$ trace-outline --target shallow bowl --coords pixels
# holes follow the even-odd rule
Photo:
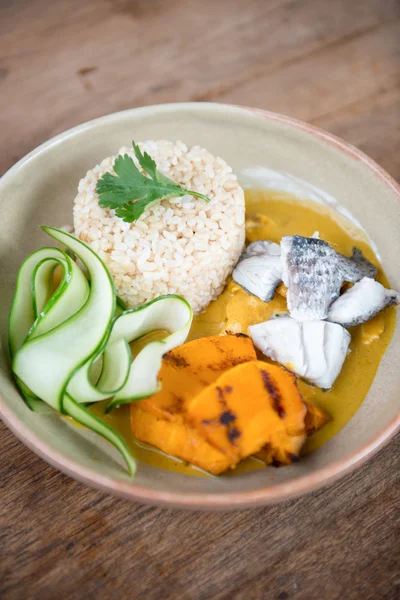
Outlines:
[[[56,468],[89,485],[128,499],[158,505],[210,509],[230,509],[263,505],[301,495],[335,480],[366,460],[393,436],[400,426],[400,371],[397,364],[400,351],[400,330],[398,326],[367,397],[353,418],[338,434],[321,448],[294,465],[279,469],[269,468],[227,478],[199,478],[168,472],[140,463],[135,479],[130,480],[113,448],[89,432],[73,427],[57,415],[38,415],[30,412],[19,395],[12,380],[7,342],[7,320],[18,267],[29,252],[50,242],[38,225],[62,226],[72,221],[72,204],[79,180],[87,170],[134,139],[181,139],[190,145],[199,144],[227,160],[239,177],[250,168],[265,167],[299,178],[327,193],[352,213],[374,240],[392,287],[400,289],[398,261],[400,254],[400,188],[391,177],[363,153],[338,138],[304,123],[277,114],[228,105],[190,103],[153,106],[125,111],[100,118],[72,129],[43,144],[11,168],[0,181],[0,256],[2,276],[0,282],[0,413],[5,423],[26,445]]]

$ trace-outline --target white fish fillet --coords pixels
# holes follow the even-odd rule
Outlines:
[[[324,321],[309,321],[299,322],[289,317],[279,317],[250,327],[249,332],[256,347],[273,360],[277,361],[296,374],[322,388],[327,389],[331,388],[341,369],[346,356],[351,337],[349,333],[341,325]]]
[[[335,301],[330,307],[328,315],[328,321],[334,322],[342,325],[345,327],[351,327],[365,322],[372,318],[382,310],[390,305],[400,304],[400,294],[393,290],[387,289],[376,281],[370,278],[364,277]]]
[[[248,246],[242,255],[233,271],[232,276],[235,282],[242,286],[245,290],[266,302],[271,300],[282,277],[281,249],[279,245],[273,242],[260,240],[253,243]]]

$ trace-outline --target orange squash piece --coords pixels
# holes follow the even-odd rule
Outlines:
[[[228,456],[233,463],[260,451],[266,444],[277,443],[280,434],[294,436],[303,435],[305,431],[304,424],[306,409],[298,389],[295,376],[281,367],[260,361],[251,361],[235,367],[220,376],[217,381],[209,386],[187,403],[187,419],[211,445]]]
[[[286,299],[287,297],[287,288],[282,282],[277,288],[276,292],[284,298]]]
[[[302,446],[306,438],[306,434],[294,435],[289,435],[285,432],[280,432],[282,433],[273,434],[269,443],[260,450],[255,456],[260,459],[268,465],[279,466],[289,465],[297,460]]]
[[[242,288],[238,288],[227,303],[226,308],[226,322],[224,326],[224,330],[229,333],[246,333],[249,326],[269,320],[275,313],[287,313],[286,299],[282,296],[276,293],[271,302],[266,303],[255,296],[250,295]]]
[[[254,453],[267,464],[276,466],[290,464],[298,455],[306,437],[324,425],[329,418],[325,411],[307,402],[303,402],[293,375],[281,367],[256,360],[254,346],[247,336],[223,336],[203,338],[184,344],[165,355],[160,375],[163,385],[162,390],[153,396],[131,405],[131,427],[136,439],[157,447],[166,453],[180,458],[216,475],[236,466],[241,459]]]
[[[270,442],[259,451],[256,456],[268,465],[279,466],[284,466],[296,461],[306,438],[322,428],[331,418],[324,410],[307,401],[304,401],[307,411],[304,421],[305,429],[305,433],[300,435],[290,435],[286,432],[274,434],[271,438]]]
[[[331,416],[323,409],[305,400],[307,411],[305,418],[305,427],[307,436],[310,436],[317,431],[322,428],[325,424],[331,420]]]
[[[211,473],[218,475],[230,468],[233,464],[227,456],[211,446],[196,430],[185,423],[166,421],[157,417],[141,408],[138,403],[133,403],[131,407],[131,429],[138,440],[160,448],[167,454],[178,457]]]

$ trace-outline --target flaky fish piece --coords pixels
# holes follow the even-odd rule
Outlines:
[[[329,310],[328,321],[334,322],[342,325],[345,327],[349,327],[361,324],[371,319],[377,314],[388,306],[400,304],[400,294],[393,290],[387,289],[378,282],[369,278],[365,277],[334,301]]]
[[[358,249],[354,247],[352,257],[347,257],[338,253],[326,242],[315,237],[308,238],[297,235],[283,237],[281,243],[281,255],[283,268],[282,277],[283,283],[288,287],[287,302],[291,317],[301,321],[326,319],[332,302],[338,298],[343,281],[354,283],[365,277],[374,278],[377,272],[376,267],[369,262]]]
[[[255,346],[268,357],[278,362],[297,375],[324,389],[331,388],[342,368],[351,338],[349,332],[340,325],[325,321],[309,321],[299,322],[289,317],[279,317],[256,325],[250,326],[249,331]]]
[[[281,250],[279,245],[273,242],[259,240],[249,245],[243,253],[232,274],[234,281],[240,285],[248,292],[266,302],[270,301],[274,295],[276,289],[282,278],[282,273]]]

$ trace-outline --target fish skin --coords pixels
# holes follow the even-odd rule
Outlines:
[[[339,297],[341,286],[345,280],[354,283],[366,276],[375,277],[377,270],[362,254],[358,249],[353,249],[353,257],[347,257],[338,253],[325,241],[315,237],[309,238],[296,235],[282,237],[281,248],[283,268],[282,279],[288,289],[287,302],[291,317],[301,321],[327,319],[329,307]]]
[[[345,276],[345,281],[356,283],[364,277],[372,279],[376,277],[378,271],[376,267],[366,259],[362,253],[358,248],[354,247],[352,250],[352,256],[349,258],[339,254],[337,255],[343,259],[341,262],[341,267]]]
[[[256,296],[267,303],[273,298],[276,289],[282,278],[282,267],[280,246],[274,242],[258,240],[249,245],[243,253],[238,262],[232,274],[233,280],[240,285],[249,293]]]
[[[325,389],[331,388],[340,372],[346,357],[351,337],[348,331],[338,324],[325,321],[308,321],[300,322],[288,317],[279,317],[250,327],[249,332],[255,346],[268,357],[278,362],[297,375],[318,386]]]
[[[327,320],[333,322],[340,324],[344,327],[352,327],[366,322],[388,306],[400,304],[400,294],[393,290],[387,289],[378,282],[368,277],[364,277],[351,288],[339,297],[330,307]]]

